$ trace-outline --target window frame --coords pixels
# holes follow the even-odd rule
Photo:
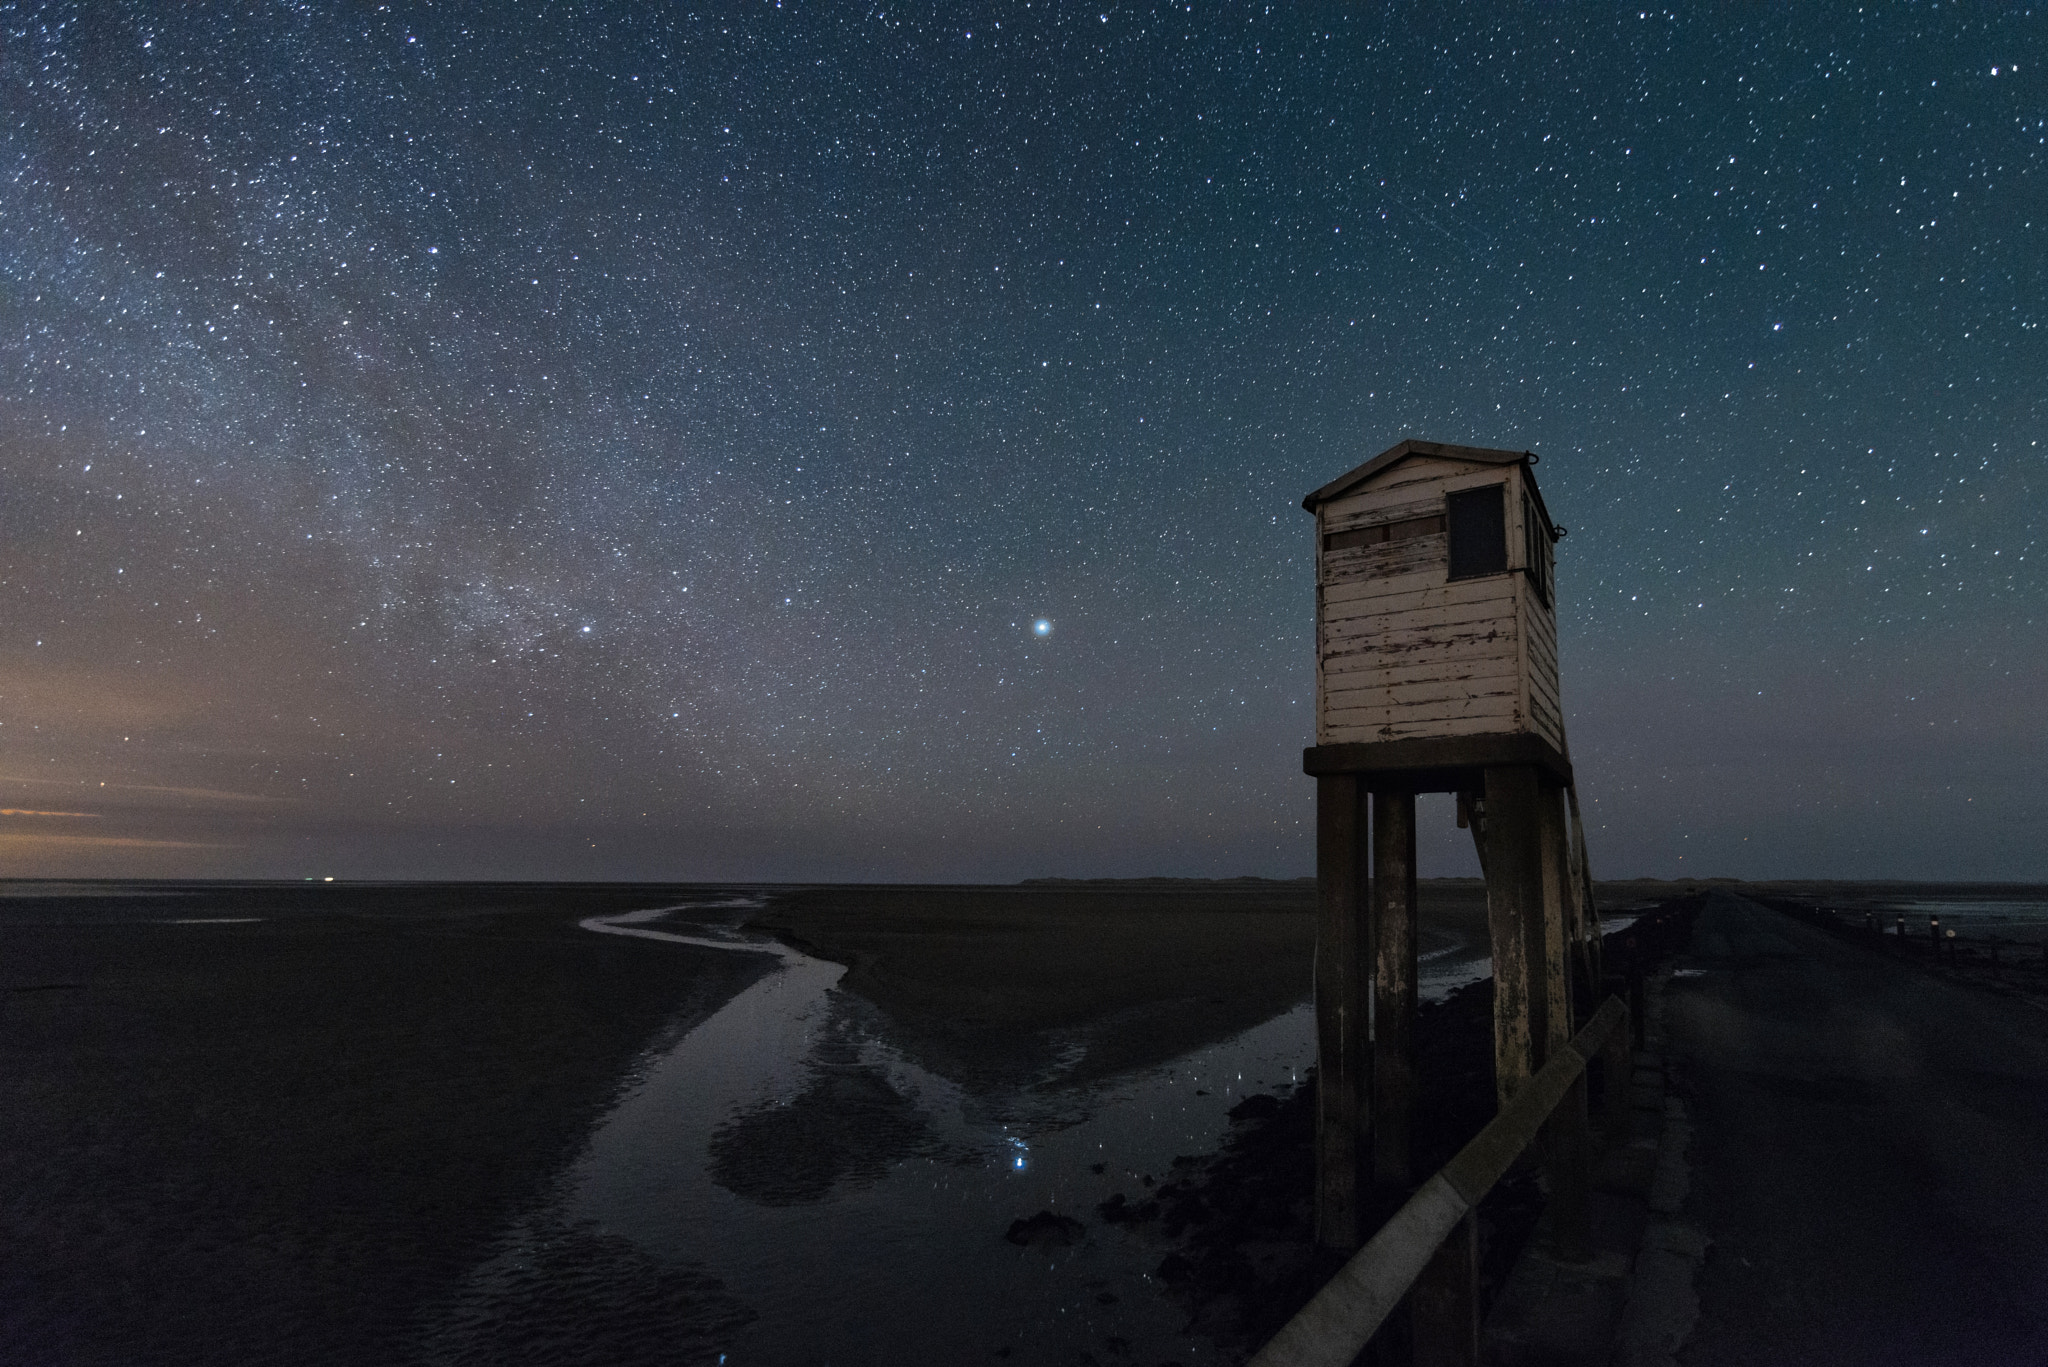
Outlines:
[[[1447,545],[1446,568],[1448,582],[1458,582],[1509,573],[1513,571],[1508,544],[1508,481],[1493,480],[1470,488],[1446,491],[1444,512]],[[1487,556],[1478,568],[1470,567],[1472,544],[1469,538],[1465,543],[1467,568],[1460,573],[1460,517],[1457,510],[1460,506],[1471,507],[1486,494],[1491,494],[1497,513],[1497,559]]]

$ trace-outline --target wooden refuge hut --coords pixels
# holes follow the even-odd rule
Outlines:
[[[1487,735],[1534,735],[1562,753],[1553,575],[1553,543],[1565,533],[1552,522],[1533,476],[1534,454],[1409,440],[1400,443],[1307,496],[1303,506],[1316,516],[1318,652],[1316,738],[1318,746]]]
[[[1415,797],[1428,792],[1456,793],[1461,823],[1472,828],[1485,877],[1494,982],[1496,1085],[1503,1104],[1571,1034],[1573,983],[1598,984],[1597,941],[1560,702],[1552,548],[1560,536],[1533,477],[1533,453],[1407,440],[1316,490],[1303,501],[1317,521],[1317,742],[1303,753],[1304,770],[1317,779],[1318,1238],[1333,1252],[1356,1246],[1358,1191],[1369,1185],[1400,1190],[1411,1180],[1409,1132],[1416,1091],[1413,1024],[1418,1000]]]

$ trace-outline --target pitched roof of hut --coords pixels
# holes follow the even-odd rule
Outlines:
[[[1447,444],[1409,439],[1394,445],[1365,463],[1310,493],[1303,500],[1303,508],[1314,513],[1320,504],[1350,493],[1374,477],[1410,456],[1431,456],[1487,465],[1534,465],[1539,458],[1532,452]],[[1546,522],[1555,527],[1531,471],[1527,482]]]

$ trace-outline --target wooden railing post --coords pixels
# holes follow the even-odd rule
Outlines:
[[[1642,922],[1638,921],[1628,929],[1626,940],[1627,963],[1626,968],[1627,1006],[1634,1047],[1639,1049],[1645,1047],[1645,987],[1641,946]]]
[[[1565,1262],[1583,1262],[1591,1258],[1590,1196],[1592,1159],[1588,1129],[1586,1078],[1581,1072],[1545,1125],[1546,1166],[1550,1182],[1551,1228],[1555,1254]]]
[[[1470,1220],[1481,1201],[1538,1135],[1612,1032],[1626,1029],[1625,1007],[1613,1000],[1594,1013],[1587,1026],[1517,1090],[1515,1097],[1445,1166],[1421,1184],[1414,1194],[1250,1360],[1250,1367],[1347,1367],[1401,1305],[1411,1301],[1426,1273],[1444,1256],[1443,1274],[1422,1297],[1430,1307],[1411,1306],[1412,1342],[1418,1361],[1477,1362],[1477,1295],[1458,1300],[1476,1281],[1476,1242]],[[1442,1254],[1445,1242],[1462,1243],[1465,1253]]]
[[[1629,1137],[1633,1106],[1632,1025],[1626,1022],[1610,1034],[1602,1048],[1603,1093],[1602,1098],[1603,1126],[1609,1145],[1625,1144]]]
[[[1480,1310],[1478,1280],[1478,1240],[1476,1212],[1470,1212],[1456,1226],[1425,1267],[1410,1293],[1409,1304],[1413,1367],[1476,1367],[1480,1360]]]

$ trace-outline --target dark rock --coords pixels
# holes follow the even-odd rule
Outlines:
[[[1080,1242],[1085,1236],[1085,1227],[1080,1221],[1045,1210],[1032,1216],[1013,1221],[1005,1237],[1011,1242],[1020,1246],[1041,1246],[1068,1247]]]
[[[930,1125],[913,1100],[898,1093],[882,1071],[867,1065],[813,1066],[802,1090],[793,1099],[767,1101],[726,1120],[714,1131],[710,1143],[711,1173],[718,1186],[766,1207],[805,1205],[825,1200],[836,1187],[872,1185],[903,1159],[930,1149]]]
[[[1121,1192],[1114,1194],[1096,1207],[1099,1215],[1106,1223],[1134,1225],[1141,1224],[1158,1217],[1161,1207],[1159,1200],[1147,1200],[1136,1203],[1129,1202]]]
[[[1277,1114],[1281,1107],[1280,1099],[1272,1094],[1262,1093],[1246,1097],[1226,1113],[1232,1121],[1251,1121],[1268,1119]]]

